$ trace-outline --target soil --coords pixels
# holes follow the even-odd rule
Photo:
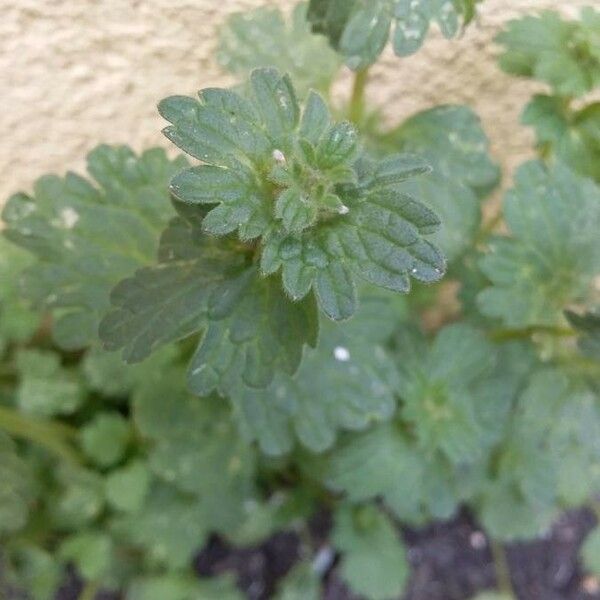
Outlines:
[[[402,535],[408,547],[408,556],[412,569],[411,584],[403,600],[467,600],[478,592],[494,588],[496,581],[491,552],[486,537],[467,512],[462,512],[453,520],[435,524],[423,529],[402,529]],[[595,524],[595,518],[589,510],[565,512],[545,538],[533,542],[513,544],[507,547],[507,557],[518,600],[600,600],[600,582],[584,573],[578,560],[578,554],[582,541]],[[227,572],[235,573],[239,586],[250,600],[267,600],[273,597],[278,582],[300,558],[301,542],[294,532],[280,532],[259,546],[241,549],[232,547],[218,537],[213,537],[195,559],[194,566],[199,576],[204,577]],[[340,581],[335,560],[324,576],[324,600],[360,600]],[[310,524],[312,543],[316,549],[325,547],[331,524],[330,516],[324,512],[315,516]],[[74,574],[70,572],[56,600],[77,600],[81,586]],[[98,593],[95,600],[121,600],[113,594]]]

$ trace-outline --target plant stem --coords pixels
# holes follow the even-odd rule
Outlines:
[[[516,598],[516,595],[512,583],[509,566],[505,550],[502,544],[492,540],[490,544],[491,551],[496,573],[497,587],[500,592],[507,595],[512,598]]]
[[[13,436],[22,438],[38,444],[71,464],[80,464],[84,461],[78,453],[67,440],[75,436],[75,431],[66,425],[47,420],[47,421],[27,417],[10,408],[0,406],[0,428]]]
[[[94,581],[91,581],[86,583],[84,588],[80,596],[79,600],[94,600],[99,587],[98,583]]]
[[[360,124],[364,116],[365,108],[365,92],[368,80],[369,68],[359,70],[355,73],[351,99],[349,109],[349,118],[352,123],[356,124]]]
[[[498,342],[511,340],[526,339],[537,333],[542,333],[554,336],[555,337],[572,337],[578,334],[572,329],[564,327],[543,326],[539,326],[533,326],[522,328],[508,329],[497,329],[489,332],[489,337],[494,341]]]

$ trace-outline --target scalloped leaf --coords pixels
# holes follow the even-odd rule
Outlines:
[[[278,8],[264,7],[230,15],[220,32],[217,57],[221,65],[235,75],[246,76],[255,68],[272,66],[290,75],[295,83],[301,96],[305,97],[311,88],[326,92],[340,66],[340,58],[329,46],[326,39],[312,33],[306,19],[306,3],[301,3],[296,6],[290,20],[286,19]]]
[[[168,201],[168,182],[171,176],[188,163],[182,158],[170,161],[162,149],[149,150],[138,156],[126,147],[99,146],[88,155],[88,169],[94,183],[70,172],[65,177],[44,176],[35,183],[33,196],[18,193],[9,199],[2,213],[6,226],[4,234],[14,243],[34,254],[38,260],[23,274],[23,292],[38,309],[50,310],[55,318],[53,326],[54,339],[61,347],[71,350],[81,348],[95,341],[98,322],[108,307],[110,289],[121,279],[137,268],[154,260],[157,249],[159,234],[173,213]]]
[[[516,175],[514,188],[506,194],[504,202],[504,215],[512,236],[494,239],[490,244],[490,252],[480,260],[480,268],[493,284],[478,295],[478,306],[485,315],[502,319],[508,327],[551,326],[563,323],[563,308],[572,303],[586,302],[590,297],[593,279],[600,271],[600,246],[597,242],[600,225],[600,189],[592,182],[578,176],[560,163],[548,169],[541,163],[534,161],[521,166]]]
[[[582,96],[600,84],[600,43],[598,33],[600,29],[600,13],[591,7],[581,9],[581,18],[576,21],[563,19],[559,13],[546,10],[535,16],[529,15],[509,22],[505,30],[497,36],[496,41],[505,47],[505,51],[500,57],[499,62],[502,69],[511,74],[538,79],[549,84],[559,96]]]

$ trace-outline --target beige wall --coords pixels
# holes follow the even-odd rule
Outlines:
[[[34,179],[49,170],[62,173],[68,169],[82,169],[84,154],[99,142],[128,143],[138,149],[151,145],[169,145],[160,133],[162,122],[154,109],[159,98],[175,93],[189,94],[202,87],[230,82],[213,59],[214,29],[229,12],[263,4],[290,6],[291,0],[89,0],[0,0],[0,201],[16,189],[29,189]],[[593,4],[593,0],[484,0],[478,20],[460,40],[448,42],[435,35],[416,56],[401,60],[388,53],[376,67],[370,96],[383,106],[390,121],[399,120],[416,110],[441,103],[467,102],[479,112],[493,141],[494,155],[510,169],[529,152],[531,135],[517,123],[520,110],[533,90],[543,88],[503,75],[495,65],[492,37],[509,17],[551,6],[572,14],[576,7]]]

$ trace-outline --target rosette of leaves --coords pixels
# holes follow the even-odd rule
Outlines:
[[[580,20],[565,20],[556,12],[546,10],[535,16],[527,16],[509,22],[505,30],[498,35],[495,40],[506,48],[499,60],[501,68],[511,74],[538,79],[549,84],[557,95],[565,97],[579,97],[590,91],[600,84],[600,12],[590,7],[582,8]]]
[[[590,180],[578,176],[560,163],[548,168],[538,161],[532,161],[522,166],[516,173],[514,188],[507,193],[503,205],[503,213],[511,235],[493,239],[490,243],[489,251],[480,262],[480,267],[492,284],[478,295],[479,308],[485,315],[502,319],[508,327],[553,326],[564,324],[563,309],[571,304],[585,304],[594,298],[593,283],[600,270],[600,245],[597,240],[600,226],[600,189]]]
[[[332,46],[344,56],[347,64],[353,71],[365,68],[377,61],[392,34],[394,51],[399,56],[406,56],[415,53],[422,45],[432,22],[436,22],[445,38],[452,38],[474,18],[477,0],[309,0],[308,18],[315,32],[326,34]]]
[[[316,305],[329,317],[337,321],[351,317],[357,309],[356,277],[393,291],[409,292],[411,278],[428,283],[438,280],[445,271],[445,259],[426,238],[440,225],[434,213],[414,198],[395,189],[397,183],[428,170],[428,166],[413,156],[393,155],[373,165],[361,152],[356,133],[350,123],[334,123],[321,96],[311,91],[302,111],[290,80],[274,69],[254,70],[245,94],[211,88],[200,92],[200,100],[178,96],[163,100],[158,109],[171,124],[164,131],[168,138],[203,163],[182,171],[172,179],[171,189],[181,216],[163,235],[159,266],[142,269],[114,289],[112,299],[115,309],[104,319],[100,333],[108,349],[124,348],[123,357],[130,362],[141,360],[161,344],[204,330],[204,334],[190,368],[190,382],[195,392],[205,395],[215,389],[228,396],[239,383],[255,388],[267,387],[276,371],[293,374],[299,366],[304,344],[315,345],[318,327]]]

